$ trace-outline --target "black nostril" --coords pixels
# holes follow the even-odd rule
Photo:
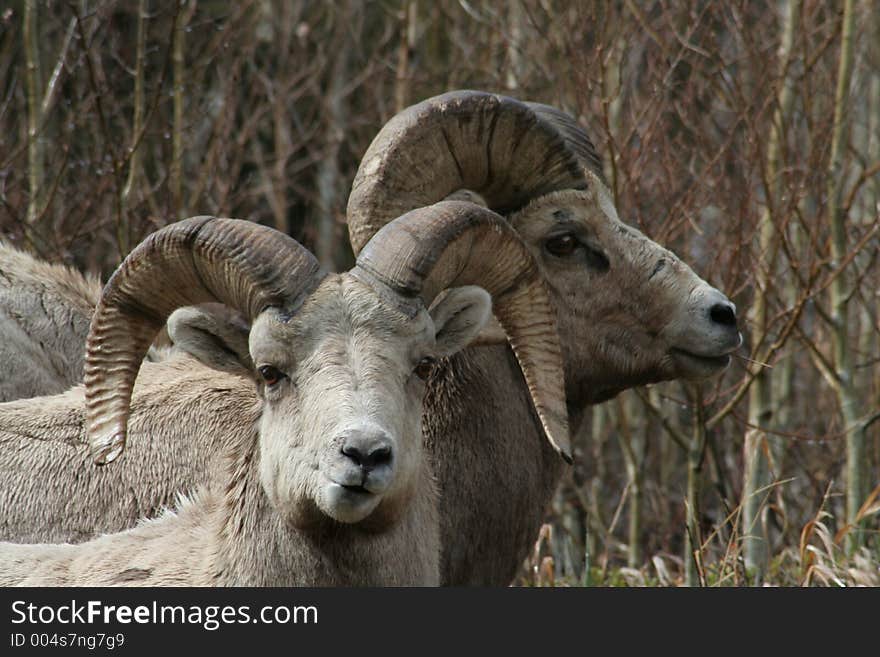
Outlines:
[[[370,454],[368,456],[368,460],[374,465],[380,465],[388,463],[391,459],[391,450],[390,446],[384,446],[376,449]]]
[[[712,306],[710,310],[710,317],[713,322],[728,326],[736,326],[737,322],[735,313],[733,308],[730,304],[719,303]]]
[[[366,470],[390,463],[392,456],[392,450],[389,444],[367,444],[373,441],[351,440],[345,443],[342,448],[342,453],[360,467]]]
[[[356,446],[345,444],[342,448],[342,453],[357,464],[357,465],[361,465],[364,458],[364,456],[360,450]]]

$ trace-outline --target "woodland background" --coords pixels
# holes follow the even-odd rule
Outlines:
[[[233,216],[274,226],[300,240],[333,270],[353,263],[343,218],[348,192],[360,158],[381,126],[402,107],[454,88],[483,89],[555,105],[576,116],[601,151],[620,216],[675,252],[736,301],[746,342],[725,376],[700,386],[669,383],[631,391],[595,408],[576,438],[576,466],[561,487],[532,555],[523,566],[518,584],[740,585],[749,584],[880,585],[880,285],[880,9],[875,0],[681,1],[446,0],[185,2],[82,0],[7,0],[0,8],[0,235],[50,260],[107,275],[143,235],[194,213]]]

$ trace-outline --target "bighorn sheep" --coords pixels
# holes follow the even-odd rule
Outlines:
[[[359,256],[356,267],[345,275],[326,275],[306,248],[276,231],[248,222],[197,216],[156,232],[131,252],[106,286],[90,327],[84,376],[88,437],[96,463],[109,464],[125,449],[131,394],[141,361],[169,314],[180,306],[216,299],[242,312],[252,324],[249,343],[260,401],[226,436],[224,485],[204,488],[191,500],[182,500],[175,511],[130,530],[77,545],[0,544],[0,585],[364,585],[438,584],[439,580],[439,536],[435,489],[421,440],[420,415],[424,384],[436,357],[449,357],[475,337],[493,309],[510,336],[548,438],[563,452],[568,448],[567,420],[562,399],[561,356],[549,299],[533,259],[510,228],[494,213],[469,203],[443,202],[408,214],[379,232]],[[428,313],[426,309],[443,289],[448,293]],[[39,418],[40,398],[29,401]]]
[[[101,293],[101,286],[97,279],[82,276],[79,272],[64,266],[43,262],[12,246],[0,241],[0,369],[0,402],[18,398],[59,393],[82,381],[83,347],[92,313]]]
[[[610,398],[626,387],[680,377],[694,380],[722,371],[740,341],[733,304],[698,277],[675,256],[620,221],[602,177],[600,160],[591,142],[573,119],[553,108],[486,93],[465,91],[446,94],[412,106],[388,122],[365,155],[349,202],[348,217],[353,247],[358,251],[385,222],[398,214],[443,198],[463,187],[481,193],[491,208],[504,214],[534,255],[551,290],[563,348],[567,404],[575,427],[587,405]],[[524,382],[508,346],[473,347],[437,365],[429,381],[423,431],[433,460],[441,494],[442,583],[507,585],[530,548],[561,472],[556,455],[546,447],[537,417],[528,408]],[[125,471],[108,487],[132,496],[131,508],[148,509],[160,491],[168,500],[177,488],[194,486],[191,470],[160,459],[186,430],[180,428],[204,408],[203,422],[222,409],[222,395],[206,395],[184,413],[173,397],[191,398],[190,390],[175,392],[173,383],[185,375],[192,387],[200,372],[183,365],[171,375],[166,393],[145,384],[133,410],[138,434],[132,442],[156,453],[156,462],[169,465],[153,472]],[[231,368],[246,355],[206,328],[204,340],[190,340],[191,351],[204,360],[229,360]],[[13,507],[5,537],[15,540],[50,530],[30,507]],[[107,518],[89,508],[77,508],[78,530],[117,530],[131,525],[137,516]],[[19,448],[9,456],[0,451],[0,470],[49,458],[35,453],[48,447],[18,438]],[[245,408],[247,389],[230,375],[222,387],[235,390],[225,412],[232,416]],[[65,521],[67,496],[43,494],[43,505]],[[71,473],[59,472],[57,491],[83,488]],[[41,495],[33,478],[17,482],[24,498]],[[211,447],[198,443],[201,456],[186,463],[208,462]],[[160,380],[162,364],[151,369]]]
[[[506,216],[537,260],[551,292],[562,343],[567,403],[572,426],[577,427],[586,405],[608,399],[627,387],[674,378],[702,378],[722,370],[741,341],[733,304],[672,254],[619,220],[594,147],[576,121],[556,109],[483,92],[457,91],[426,100],[399,113],[380,131],[363,158],[349,199],[347,218],[355,254],[386,221],[407,210],[435,202],[464,187],[481,195],[492,209]],[[424,430],[441,493],[442,581],[447,584],[506,584],[511,580],[535,537],[562,471],[558,458],[546,447],[539,423],[523,402],[524,384],[507,345],[469,348],[438,366],[428,383]]]
[[[96,277],[84,275],[72,268],[39,260],[26,252],[0,241],[0,373],[0,402],[62,392],[81,382],[85,340],[95,307],[101,295],[102,285]],[[234,318],[228,312],[206,307],[197,318],[186,319],[203,325],[210,320],[212,333],[227,335],[234,329]],[[146,361],[165,360],[170,350],[152,347],[146,357]],[[194,330],[188,326],[180,328],[182,343],[176,351],[186,353],[187,345],[185,339]]]

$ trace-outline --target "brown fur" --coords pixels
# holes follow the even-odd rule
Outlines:
[[[703,306],[715,299],[727,301],[673,254],[619,221],[602,182],[592,175],[590,191],[565,190],[540,197],[510,219],[541,266],[555,306],[565,368],[566,394],[572,430],[576,430],[586,406],[606,399],[631,386],[681,377],[698,378],[719,371],[724,365],[685,361],[670,349],[680,347],[710,355],[725,354],[740,344],[736,329],[719,333],[701,324]],[[440,576],[445,585],[503,585],[509,583],[533,543],[564,466],[548,444],[530,406],[522,401],[527,387],[508,346],[469,348],[454,357],[431,379],[424,414],[424,433],[440,488],[442,562]],[[584,241],[603,251],[609,262],[608,271],[593,268],[577,254],[568,259],[555,258],[545,250],[546,239],[562,231],[575,233]],[[660,272],[652,272],[661,259],[665,264]]]
[[[368,148],[353,183],[347,211],[351,242],[357,254],[374,232],[398,214],[449,195],[464,185],[481,196],[491,209],[504,213],[539,263],[555,307],[565,366],[566,400],[573,430],[577,427],[586,405],[606,400],[629,386],[674,378],[702,378],[721,371],[740,342],[732,304],[665,249],[620,222],[602,175],[601,159],[576,119],[557,109],[473,90],[460,90],[430,98],[401,111],[384,126]],[[458,355],[432,389],[426,404],[426,437],[441,488],[444,584],[507,584],[526,554],[562,469],[557,459],[551,459],[539,425],[520,404],[524,385],[506,348],[490,347]],[[486,345],[499,335],[495,326],[479,342]]]

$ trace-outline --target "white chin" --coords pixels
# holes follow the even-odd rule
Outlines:
[[[374,511],[382,500],[382,496],[361,490],[357,490],[334,483],[328,483],[324,488],[318,501],[318,505],[322,512],[338,522],[346,524],[353,524],[363,521]]]

